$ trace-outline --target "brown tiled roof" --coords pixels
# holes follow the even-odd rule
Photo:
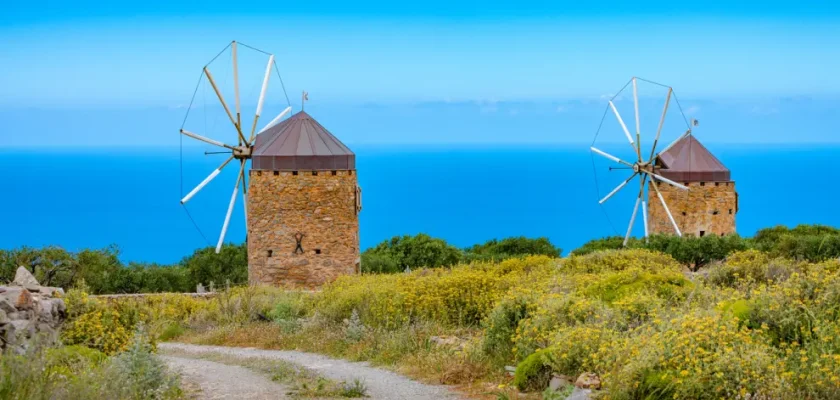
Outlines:
[[[355,156],[353,152],[308,114],[302,110],[282,122],[257,135],[252,156],[252,168],[259,170],[350,170],[355,169]]]
[[[716,157],[691,134],[686,134],[661,152],[658,157],[658,164],[661,168],[660,173],[667,178],[680,182],[719,181],[730,181],[730,172]]]

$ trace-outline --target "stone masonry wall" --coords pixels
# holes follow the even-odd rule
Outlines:
[[[253,284],[315,288],[335,279],[340,275],[357,273],[359,265],[359,250],[358,219],[356,205],[357,176],[355,170],[334,171],[279,171],[251,170],[248,197],[248,239],[249,281]],[[298,249],[298,241],[294,236],[299,233],[303,235]]]
[[[665,183],[658,183],[659,188],[673,216],[684,235],[699,236],[701,231],[706,235],[714,234],[719,236],[725,234],[736,233],[735,217],[737,212],[737,195],[734,182],[682,182],[688,186],[689,190],[685,191]],[[673,227],[652,186],[649,188],[648,205],[648,215],[649,233],[654,234],[675,234]]]

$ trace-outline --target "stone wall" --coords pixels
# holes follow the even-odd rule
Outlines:
[[[41,286],[28,270],[24,267],[19,267],[12,283],[6,286],[0,286],[0,350],[23,351],[33,337],[39,336],[48,342],[57,341],[59,329],[66,317],[66,307],[62,297],[64,293],[61,288]]]
[[[737,195],[734,182],[681,182],[688,186],[689,190],[685,191],[665,183],[659,183],[658,186],[673,216],[684,235],[700,236],[701,232],[705,235],[719,235],[736,233],[735,217],[738,210]],[[658,198],[654,189],[650,186],[648,200],[648,224],[650,233],[675,234],[674,229]]]
[[[357,273],[359,269],[359,248],[356,170],[324,171],[279,171],[251,170],[248,197],[248,241],[249,281],[253,284],[315,288],[335,279],[340,275]],[[296,234],[302,234],[299,248]]]

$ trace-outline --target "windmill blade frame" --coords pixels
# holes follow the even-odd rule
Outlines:
[[[248,230],[248,195],[247,162],[252,156],[256,135],[277,124],[292,111],[290,103],[269,123],[260,132],[256,132],[257,124],[266,103],[272,70],[276,71],[284,94],[285,90],[274,55],[256,48],[234,41],[232,41],[208,63],[202,67],[202,72],[180,130],[181,134],[207,144],[231,150],[230,152],[204,152],[208,154],[233,153],[224,162],[181,199],[181,204],[185,207],[188,202],[220,174],[222,170],[234,159],[240,160],[240,166],[233,192],[230,199],[221,232],[216,247],[216,253],[220,251],[226,237],[237,198],[237,193],[241,188],[244,204],[243,209],[246,237]],[[231,145],[184,129],[196,98],[196,94],[204,79],[211,86],[223,109],[236,131],[238,145]],[[264,74],[260,75],[262,84],[257,102],[257,106],[249,138],[244,135],[242,127],[242,110],[243,104],[240,94],[239,57],[240,45],[268,56]],[[211,70],[211,66],[229,47],[231,54],[235,116],[229,106]],[[196,223],[196,229],[201,230]],[[288,94],[285,99],[288,103]]]
[[[636,135],[634,139],[613,100],[618,94],[608,101],[608,108],[617,120],[624,135],[636,154],[637,160],[632,163],[597,148],[593,144],[590,148],[591,152],[619,164],[632,168],[633,174],[624,180],[604,197],[598,200],[599,204],[603,204],[619,192],[638,175],[640,182],[640,189],[634,205],[627,230],[624,236],[623,246],[627,246],[637,217],[640,204],[643,212],[644,235],[646,239],[650,234],[650,228],[648,218],[648,203],[645,198],[647,191],[647,197],[652,197],[651,190],[655,191],[657,197],[664,208],[676,234],[682,236],[678,225],[666,203],[665,199],[658,187],[657,181],[669,184],[679,189],[689,191],[688,187],[663,176],[658,170],[657,160],[662,152],[667,151],[673,144],[658,153],[656,150],[663,131],[672,95],[676,98],[671,87],[636,77],[632,77],[619,93],[632,84]],[[665,101],[651,148],[650,157],[646,160],[642,158],[640,109],[638,80],[668,88]],[[688,129],[678,140],[691,132],[690,125]],[[605,112],[599,131],[609,111]],[[646,182],[650,177],[650,183]]]

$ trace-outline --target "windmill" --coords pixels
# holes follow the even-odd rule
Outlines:
[[[656,162],[660,153],[655,152],[662,132],[672,95],[676,98],[671,87],[634,77],[630,80],[633,88],[633,97],[635,116],[635,138],[628,129],[613,101],[615,97],[609,101],[608,109],[612,111],[635,154],[636,160],[626,161],[593,146],[590,148],[592,152],[632,170],[632,174],[606,195],[598,201],[600,205],[604,203],[637,178],[639,182],[639,191],[626,233],[622,245],[627,246],[641,204],[643,217],[645,238],[648,238],[648,224],[647,205],[644,200],[648,179],[652,189],[654,190],[677,235],[683,236],[659,188],[659,183],[665,183],[687,191],[688,187],[673,181],[659,174]],[[641,80],[667,88],[667,94],[655,137],[647,160],[643,159],[639,111],[639,102],[637,80]],[[683,136],[690,134],[691,130],[690,126]]]
[[[219,55],[223,54],[229,47],[231,52],[235,110],[235,115],[231,111],[209,68],[214,59],[203,67],[202,75],[212,87],[233,127],[231,134],[237,135],[237,145],[228,144],[185,129],[181,127],[180,133],[193,139],[225,149],[224,153],[232,154],[220,166],[211,172],[208,176],[186,195],[181,200],[181,205],[185,204],[222,172],[223,169],[236,159],[240,165],[239,170],[216,248],[216,253],[220,252],[228,228],[239,190],[243,193],[245,219],[247,222],[247,193],[246,170],[247,162],[251,157],[254,144],[257,135],[277,124],[285,116],[290,113],[292,107],[287,107],[259,131],[256,130],[264,105],[272,70],[278,71],[273,55],[243,44],[232,41]],[[260,52],[268,57],[255,114],[250,127],[243,127],[241,109],[238,67],[238,45]]]

